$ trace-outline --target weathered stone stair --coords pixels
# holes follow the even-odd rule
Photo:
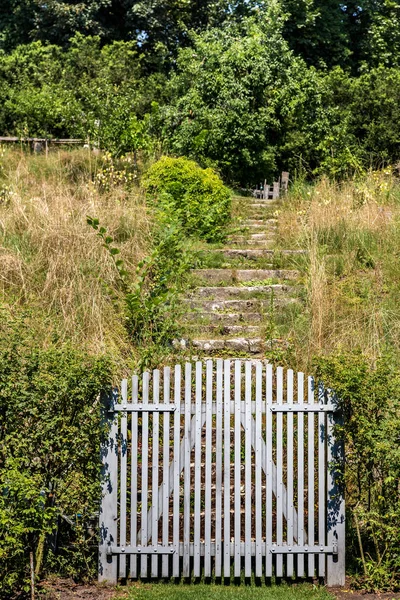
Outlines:
[[[298,270],[290,267],[273,268],[274,260],[278,254],[286,259],[303,254],[303,250],[274,250],[277,222],[274,212],[280,204],[275,201],[255,200],[251,198],[238,197],[233,200],[239,203],[242,209],[242,219],[235,231],[229,236],[225,247],[216,249],[211,247],[203,252],[211,256],[219,256],[223,268],[197,268],[192,270],[193,281],[196,285],[185,300],[187,309],[184,319],[186,333],[184,339],[175,342],[181,346],[191,348],[193,353],[214,356],[234,353],[242,357],[262,358],[267,349],[287,346],[287,340],[271,338],[266,334],[270,311],[298,302],[297,293],[300,274]]]

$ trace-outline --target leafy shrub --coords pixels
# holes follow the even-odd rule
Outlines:
[[[180,293],[184,288],[186,272],[189,268],[190,262],[185,246],[185,238],[179,224],[171,223],[169,219],[156,223],[151,253],[138,264],[134,279],[126,269],[124,261],[120,256],[120,250],[115,245],[115,239],[107,233],[107,229],[99,224],[99,219],[87,216],[87,223],[96,230],[111,258],[119,275],[118,282],[114,289],[109,289],[110,295],[114,300],[118,308],[123,305],[125,313],[125,326],[131,340],[139,353],[138,366],[147,368],[156,365],[164,349],[171,349],[171,342],[179,335],[178,316],[181,312]]]
[[[184,231],[189,235],[211,241],[217,241],[224,237],[225,228],[230,218],[230,209],[231,203],[229,190],[225,187],[219,176],[211,169],[203,169],[194,162],[185,158],[175,158],[164,156],[149,168],[143,179],[143,184],[149,197],[162,212],[179,221]]]
[[[374,366],[370,366],[366,358],[360,353],[350,353],[317,359],[316,364],[316,375],[335,390],[342,404],[344,423],[340,430],[345,442],[346,454],[345,485],[348,516],[347,523],[348,542],[347,547],[350,566],[358,572],[355,582],[366,590],[394,590],[400,588],[400,496],[399,492],[400,468],[400,373],[394,357],[384,355]]]
[[[111,386],[111,365],[105,357],[93,357],[68,345],[58,344],[42,350],[37,348],[29,332],[28,319],[14,319],[3,313],[0,337],[0,559],[3,575],[0,579],[0,597],[9,598],[17,591],[29,590],[29,554],[33,552],[36,575],[44,574],[50,564],[53,572],[62,572],[67,575],[91,577],[95,572],[94,550],[98,541],[95,534],[91,538],[86,526],[88,520],[98,509],[100,486],[99,446],[102,429],[101,424],[100,393]]]

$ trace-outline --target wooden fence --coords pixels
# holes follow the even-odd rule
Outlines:
[[[242,575],[261,577],[324,577],[329,585],[343,585],[345,538],[343,496],[335,478],[343,460],[343,448],[334,438],[334,424],[339,418],[334,396],[320,386],[315,390],[313,379],[263,362],[218,359],[181,365],[132,377],[132,381],[123,380],[120,393],[115,390],[109,407],[110,431],[103,448],[103,494],[100,515],[99,581],[115,582],[120,578],[195,577],[238,578]]]
[[[287,193],[289,180],[289,172],[282,172],[281,177],[275,182],[271,185],[267,184],[266,180],[255,189],[252,192],[254,197],[259,199],[268,200],[274,200]]]

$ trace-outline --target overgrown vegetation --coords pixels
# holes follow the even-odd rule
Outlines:
[[[0,597],[8,598],[30,591],[30,553],[34,555],[35,575],[38,580],[45,571],[60,571],[75,576],[91,577],[95,573],[96,519],[100,489],[99,443],[102,432],[100,394],[109,390],[112,380],[112,364],[106,356],[91,356],[70,344],[55,340],[45,348],[38,346],[30,315],[14,317],[4,307],[1,311],[0,330],[0,514],[0,558],[2,569],[0,584]],[[92,531],[87,531],[88,523],[92,523]]]
[[[381,172],[370,172],[352,181],[336,184],[324,179],[312,186],[300,180],[294,186],[278,217],[281,247],[307,248],[307,259],[294,259],[302,272],[307,291],[302,311],[280,313],[280,322],[274,324],[278,335],[284,332],[293,341],[289,350],[273,357],[293,367],[314,373],[337,393],[343,408],[344,424],[341,430],[346,446],[345,483],[346,487],[348,568],[355,575],[354,584],[367,590],[396,589],[400,587],[399,523],[400,515],[399,472],[400,400],[399,396],[400,316],[398,298],[400,235],[400,187],[398,179],[388,169]]]

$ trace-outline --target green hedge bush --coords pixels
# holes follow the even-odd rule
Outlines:
[[[400,374],[396,357],[389,355],[382,357],[373,365],[360,353],[344,353],[334,356],[321,358],[316,361],[317,377],[337,392],[343,410],[344,424],[338,433],[344,438],[346,454],[344,478],[346,489],[348,570],[356,572],[355,582],[360,587],[369,591],[400,589],[400,438]]]
[[[165,156],[151,166],[143,178],[142,182],[149,198],[160,210],[172,219],[179,221],[184,231],[189,235],[212,242],[223,239],[226,226],[230,218],[231,199],[229,190],[224,185],[219,176],[211,168],[203,169],[193,161],[183,158],[174,158]]]
[[[29,333],[29,323],[23,319],[13,320],[2,311],[0,333],[0,558],[1,567],[0,598],[11,598],[15,593],[29,592],[29,556],[33,552],[36,575],[38,579],[47,572],[60,573],[69,576],[93,576],[96,571],[96,523],[91,534],[86,527],[98,510],[100,498],[100,440],[102,432],[100,402],[100,393],[111,386],[111,363],[106,357],[93,357],[71,346],[59,343],[44,349],[36,349],[33,337]]]

